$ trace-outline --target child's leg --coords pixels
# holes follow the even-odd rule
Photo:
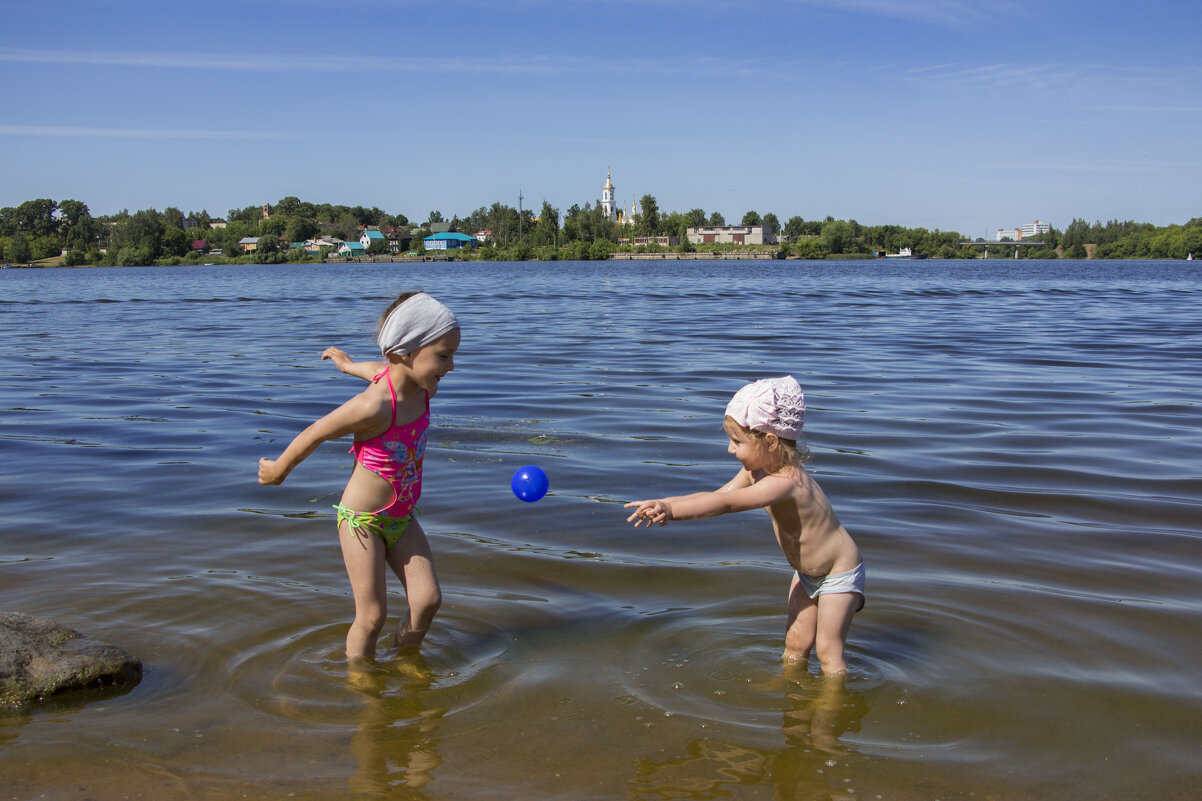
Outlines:
[[[817,631],[818,604],[808,596],[800,582],[799,577],[795,572],[790,585],[788,607],[788,617],[783,658],[790,663],[804,663],[808,661],[810,652],[814,645]]]
[[[442,596],[427,538],[415,517],[400,540],[387,552],[387,561],[404,585],[409,606],[409,615],[400,621],[396,633],[396,645],[400,648],[414,648],[420,645],[430,626],[441,604]]]
[[[359,536],[350,530],[348,521],[341,521],[339,525],[339,535],[343,555],[355,600],[355,618],[347,634],[346,653],[348,660],[374,658],[378,636],[386,620],[387,610],[385,579],[385,547],[379,537],[369,532],[364,536]]]
[[[816,638],[817,653],[824,673],[830,675],[847,673],[847,667],[844,656],[844,649],[847,635],[854,615],[861,605],[861,596],[852,592],[820,594],[817,599],[817,615]]]

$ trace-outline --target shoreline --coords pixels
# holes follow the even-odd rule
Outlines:
[[[915,261],[912,259],[880,259],[870,254],[847,254],[829,255],[820,259],[774,253],[700,253],[666,252],[662,253],[612,253],[607,259],[586,261],[742,261],[746,260],[827,262],[848,261]],[[234,266],[249,267],[272,266],[289,262],[266,264],[222,261],[172,264],[108,265],[84,264],[80,265],[52,264],[2,264],[0,269],[27,270],[58,269],[101,269],[124,266],[134,268],[161,267],[177,267]],[[431,263],[438,262],[476,263],[491,261],[484,259],[464,259],[453,256],[394,256],[290,262],[297,265],[315,264]],[[1092,256],[1083,259],[1056,258],[1052,261],[1074,262],[1097,261],[1147,262],[1161,261],[1165,262],[1192,261],[1188,259],[1139,257],[1098,259]],[[934,256],[929,256],[918,261],[1014,262],[1029,260],[1009,257],[952,259]],[[527,259],[520,262],[539,262],[572,261],[566,259]],[[495,261],[517,263],[518,260],[500,259]]]

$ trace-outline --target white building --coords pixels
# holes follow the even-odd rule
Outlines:
[[[365,249],[370,249],[373,243],[377,241],[386,242],[387,238],[379,229],[365,229],[362,233],[358,241],[363,245]]]
[[[1039,220],[1023,225],[1014,229],[997,229],[996,241],[1001,241],[1008,239],[1015,241],[1022,241],[1023,239],[1045,234],[1050,232],[1051,228],[1050,224]]]
[[[765,232],[764,226],[760,225],[753,226],[708,226],[688,227],[687,232],[689,241],[694,244],[717,243],[729,243],[749,245],[775,244],[775,235]]]
[[[617,221],[617,211],[614,198],[615,198],[614,186],[611,181],[611,175],[607,173],[606,182],[602,190],[601,205],[606,217],[612,221]]]

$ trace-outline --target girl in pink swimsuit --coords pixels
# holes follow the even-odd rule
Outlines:
[[[398,623],[395,641],[398,648],[414,648],[421,643],[441,603],[441,592],[427,539],[413,512],[421,491],[421,475],[429,417],[429,400],[437,391],[440,379],[454,368],[453,358],[461,339],[455,315],[428,294],[404,293],[382,315],[377,339],[386,362],[354,362],[335,347],[322,354],[345,372],[371,381],[368,388],[302,431],[276,460],[264,458],[259,461],[259,484],[278,484],[321,443],[353,433],[355,465],[341,499],[336,506],[342,553],[355,598],[355,617],[346,639],[347,660],[372,659],[387,616],[385,566],[390,567],[405,587],[410,613]]]

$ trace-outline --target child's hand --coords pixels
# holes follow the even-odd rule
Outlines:
[[[670,506],[662,500],[644,500],[625,504],[623,508],[635,508],[634,512],[627,518],[627,522],[632,522],[636,528],[645,523],[649,527],[656,522],[662,527],[672,518]]]
[[[353,363],[353,361],[346,352],[336,347],[329,347],[322,353],[321,360],[331,360],[341,372],[347,372],[347,366]]]
[[[287,475],[278,470],[276,460],[264,458],[259,460],[258,481],[261,485],[277,485],[282,483]]]

